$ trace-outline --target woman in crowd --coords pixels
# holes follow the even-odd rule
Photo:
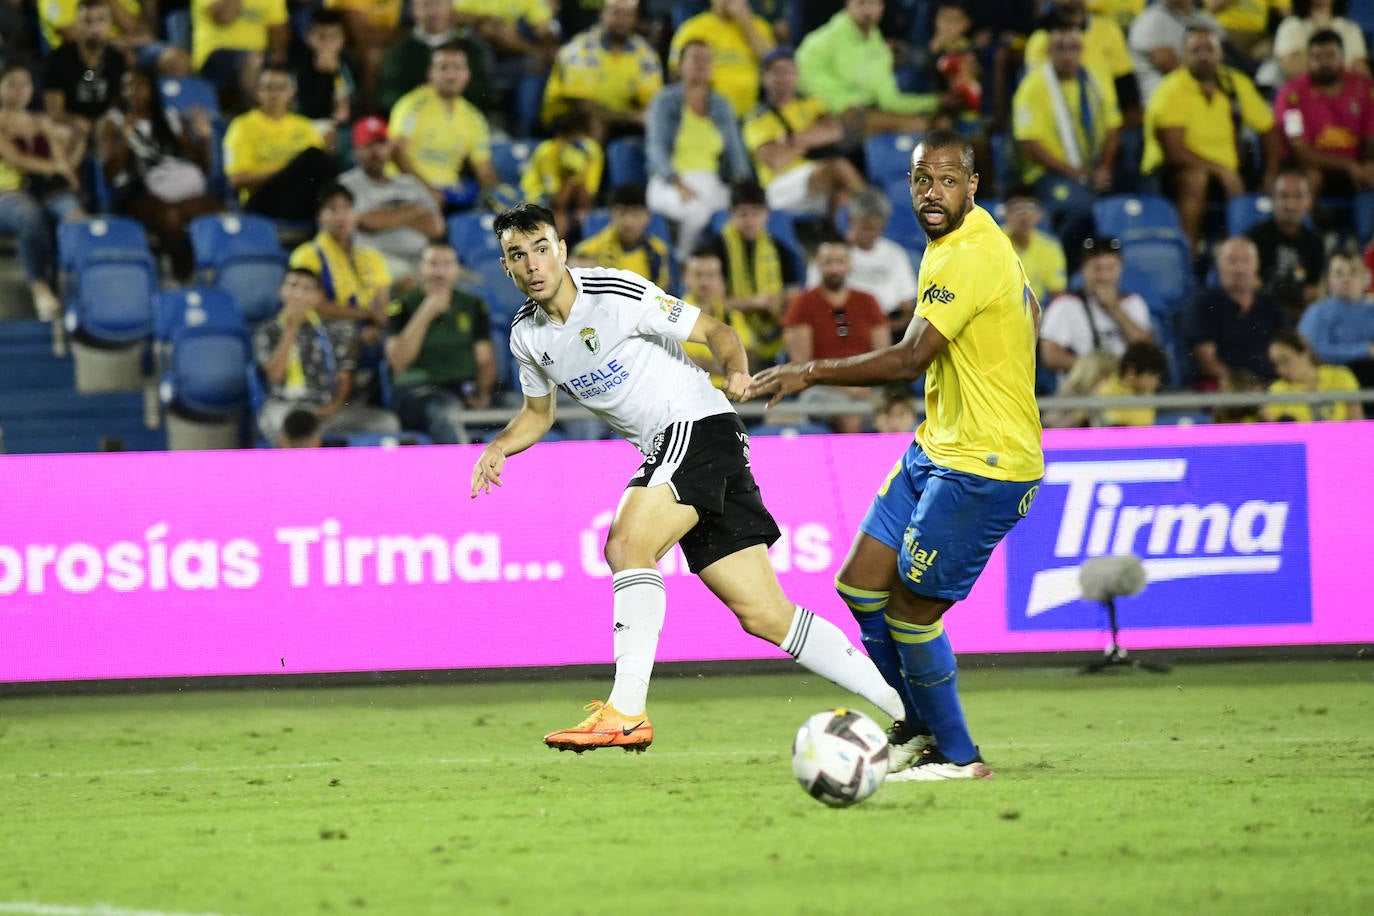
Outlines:
[[[144,71],[133,69],[125,74],[120,100],[98,122],[96,132],[100,164],[113,191],[112,211],[131,216],[144,225],[161,250],[169,256],[176,278],[188,281],[194,264],[186,228],[195,217],[224,209],[222,201],[208,193],[207,174],[209,170],[213,135],[209,114],[198,107],[191,112],[188,125],[175,111],[165,111],[155,82]]]
[[[76,171],[85,150],[85,138],[43,114],[29,110],[35,87],[31,73],[21,65],[10,65],[0,72],[0,232],[17,236],[18,257],[30,288],[36,311],[43,320],[53,321],[60,316],[61,306],[50,285],[54,267],[54,226],[57,221],[86,218],[77,195],[81,186]]]
[[[1281,331],[1269,345],[1269,357],[1279,377],[1269,387],[1270,393],[1315,392],[1351,393],[1360,390],[1355,376],[1347,367],[1321,364],[1307,340],[1294,331]],[[1265,420],[1334,421],[1363,419],[1362,403],[1357,400],[1345,400],[1334,396],[1331,401],[1304,403],[1268,403],[1260,411]]]

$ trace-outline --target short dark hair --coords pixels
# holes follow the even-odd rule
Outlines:
[[[468,55],[468,49],[462,42],[457,39],[450,39],[435,47],[431,53],[431,60],[434,55],[442,53],[462,53],[466,59]]]
[[[1124,375],[1129,369],[1138,374],[1152,374],[1163,378],[1167,376],[1169,367],[1168,358],[1164,350],[1151,341],[1137,341],[1127,346],[1120,359],[1119,372]]]
[[[317,197],[317,211],[324,208],[336,198],[343,197],[351,204],[355,204],[355,196],[346,186],[338,182],[334,182],[325,187]]]
[[[962,168],[971,176],[975,170],[974,150],[967,137],[954,130],[945,128],[938,128],[929,131],[914,145],[912,155],[914,161],[915,151],[923,147],[927,150],[958,149]]]
[[[1326,28],[1318,30],[1310,37],[1307,43],[1307,48],[1311,48],[1322,45],[1336,45],[1344,52],[1344,42],[1340,34],[1333,29]]]
[[[609,201],[609,207],[630,207],[647,208],[646,191],[644,185],[632,184],[623,184],[617,186],[612,190]]]
[[[1026,183],[1020,183],[1013,186],[1005,195],[1004,199],[1007,203],[1013,200],[1032,200],[1038,204],[1041,203],[1040,195],[1034,186]]]
[[[290,81],[294,88],[297,82],[294,72],[286,65],[278,63],[269,63],[263,65],[259,72],[257,79],[259,83],[264,76],[272,74],[286,76]]]
[[[298,408],[288,412],[284,418],[281,429],[281,439],[298,442],[312,439],[319,434],[321,424],[316,414],[312,411]]]
[[[317,8],[309,17],[308,30],[320,27],[329,27],[336,26],[340,28],[345,28],[345,20],[343,14],[335,9]]]
[[[708,243],[701,243],[691,250],[688,256],[687,260],[698,258],[711,258],[719,261],[723,261],[720,251]]]
[[[549,131],[556,136],[571,133],[589,133],[591,126],[590,116],[583,108],[572,108],[552,118],[549,122]]]
[[[1275,334],[1269,343],[1282,345],[1309,357],[1314,364],[1320,362],[1310,342],[1300,333],[1291,329],[1284,329]]]
[[[757,181],[747,179],[735,183],[730,190],[730,209],[744,205],[755,205],[767,207],[767,198],[766,193],[762,187]]]
[[[283,280],[293,275],[306,277],[322,289],[323,285],[320,275],[315,271],[305,267],[297,266],[292,266],[287,269],[283,276]]]
[[[109,5],[108,0],[78,0],[76,6],[78,10],[85,8],[103,7],[108,9]]]
[[[542,235],[546,227],[553,227],[556,239],[558,235],[554,215],[550,210],[540,205],[526,202],[507,209],[498,214],[493,223],[493,231],[498,240],[509,230],[531,235]]]

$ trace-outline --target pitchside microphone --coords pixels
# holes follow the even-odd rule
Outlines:
[[[1130,666],[1158,672],[1169,671],[1169,666],[1149,663],[1127,657],[1127,652],[1119,645],[1117,616],[1115,602],[1116,598],[1134,596],[1143,591],[1147,583],[1147,573],[1140,558],[1132,554],[1092,557],[1079,567],[1079,584],[1083,598],[1102,602],[1107,609],[1112,641],[1105,651],[1103,658],[1084,667],[1082,673],[1094,673],[1113,666]]]
[[[1142,561],[1136,555],[1116,555],[1090,558],[1080,566],[1079,575],[1080,588],[1084,599],[1106,602],[1116,597],[1134,596],[1143,591],[1147,583],[1147,577]]]

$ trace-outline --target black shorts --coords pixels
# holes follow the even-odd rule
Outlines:
[[[764,505],[749,465],[749,438],[740,418],[732,413],[675,423],[655,436],[653,449],[629,483],[629,487],[670,486],[678,503],[696,508],[701,519],[679,542],[691,572],[696,574],[718,560],[756,544],[771,546],[781,535],[776,523]]]

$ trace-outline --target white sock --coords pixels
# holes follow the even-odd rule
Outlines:
[[[780,647],[801,665],[840,686],[863,697],[896,720],[904,718],[904,705],[898,692],[890,686],[868,656],[856,648],[835,624],[801,607],[797,607],[789,630]]]
[[[659,638],[666,612],[666,594],[662,577],[657,569],[630,569],[613,574],[614,631],[613,636],[616,670],[614,684],[608,703],[624,714],[633,716],[644,713],[648,688]]]

